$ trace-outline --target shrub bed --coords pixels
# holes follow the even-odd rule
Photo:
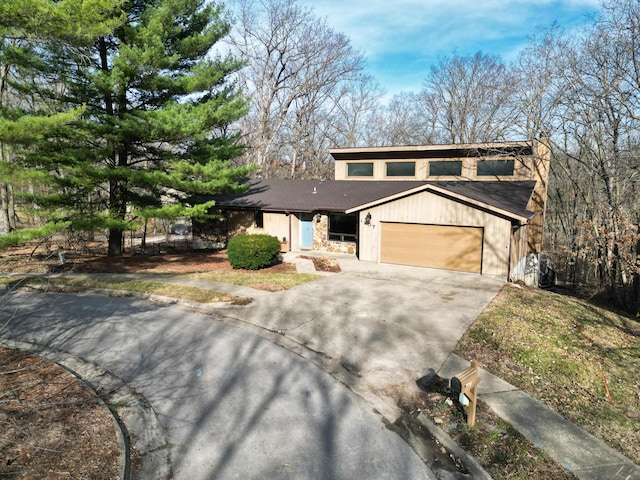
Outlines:
[[[256,270],[272,266],[276,261],[280,251],[280,241],[275,237],[258,233],[257,235],[245,235],[234,237],[228,242],[227,249],[227,253],[230,264],[235,269],[241,269]]]

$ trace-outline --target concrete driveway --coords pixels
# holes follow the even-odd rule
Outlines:
[[[151,425],[142,425],[132,433],[133,437],[160,435],[155,450],[140,452],[158,460],[169,459],[171,471],[164,478],[189,479],[243,479],[284,478],[325,479],[380,479],[435,478],[434,474],[399,436],[385,428],[383,421],[367,404],[330,376],[299,356],[257,335],[176,306],[154,305],[148,301],[100,296],[16,293],[0,296],[0,328],[5,339],[21,339],[89,360],[121,378],[143,396],[156,413],[163,428],[154,431]],[[148,471],[139,478],[163,478]]]
[[[57,295],[15,295],[1,301],[0,325],[9,318],[10,335],[90,360],[116,374],[147,398],[166,430],[173,473],[177,479],[234,478],[435,478],[433,473],[401,438],[385,428],[383,419],[393,424],[399,412],[395,403],[399,393],[416,392],[416,379],[440,368],[463,333],[504,284],[505,279],[437,270],[365,263],[346,258],[341,260],[342,272],[281,292],[272,293],[229,287],[232,293],[255,297],[251,305],[221,307],[199,315],[177,306],[158,306],[147,301],[105,297]]]
[[[343,271],[286,291],[257,296],[252,304],[242,307],[231,307],[219,311],[220,316],[248,322],[281,334],[320,355],[326,369],[361,395],[392,423],[399,412],[395,404],[398,390],[415,391],[415,382],[431,369],[439,370],[464,332],[505,284],[504,278],[439,270],[362,262],[349,257],[338,257]],[[289,254],[288,261],[297,261],[297,254]]]

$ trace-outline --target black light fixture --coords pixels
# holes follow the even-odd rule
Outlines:
[[[370,225],[371,223],[371,218],[372,218],[370,213],[367,213],[367,214],[364,220],[364,224],[366,225]]]
[[[322,218],[320,213],[317,213],[314,218],[315,218],[316,223],[320,223],[321,219]]]

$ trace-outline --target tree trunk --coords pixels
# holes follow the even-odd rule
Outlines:
[[[109,230],[108,245],[108,256],[112,257],[117,256],[121,256],[123,252],[122,248],[123,240],[123,231],[124,230],[120,229],[113,228]]]
[[[143,229],[143,233],[141,241],[141,248],[142,252],[146,252],[146,242],[147,232],[148,222],[148,218],[145,218]]]
[[[2,234],[7,234],[10,230],[9,215],[8,186],[5,182],[0,182],[0,189],[1,207],[0,218],[2,225]],[[6,86],[6,80],[9,68],[8,63],[5,62],[0,70],[0,107],[4,106],[4,94]],[[1,156],[0,161],[7,162],[7,157],[4,143],[0,143]]]
[[[295,177],[296,166],[297,160],[297,155],[298,153],[297,148],[294,148],[292,157],[291,162],[291,167],[290,178],[294,179]]]
[[[1,202],[0,221],[2,225],[2,234],[9,233],[11,229],[10,225],[9,214],[9,210],[8,185],[4,183],[0,183],[0,196]]]
[[[1,207],[0,218],[5,234],[15,229],[16,225],[15,216],[16,218],[15,211],[13,189],[11,185],[3,181],[0,181],[0,199]],[[8,165],[10,161],[10,149],[4,143],[0,143],[0,161]]]
[[[631,302],[632,308],[635,307],[636,316],[640,315],[640,223],[638,223],[637,230],[638,238],[636,244],[636,257],[634,277],[632,292],[633,297]]]
[[[8,203],[9,231],[17,230],[17,225],[18,217],[16,213],[15,204],[15,200],[14,189],[12,185],[8,183],[7,187]]]
[[[116,179],[110,181],[110,210],[112,219],[119,222],[125,220],[126,216],[126,185],[124,181]],[[124,231],[122,227],[113,227],[109,229],[108,248],[108,256],[121,256],[123,253],[123,235]]]
[[[112,178],[109,182],[109,210],[112,219],[116,221],[124,220],[126,211],[126,205],[122,185],[122,180]],[[123,252],[123,231],[122,227],[112,227],[109,229],[108,242],[108,256],[121,256]],[[101,71],[110,72],[109,61],[108,63],[109,54],[106,39],[100,38],[98,43],[101,62]],[[108,116],[113,116],[115,113],[113,96],[110,90],[105,89],[104,94],[104,101],[105,111]],[[119,165],[116,147],[112,144],[112,151],[109,156],[109,164],[114,167]]]

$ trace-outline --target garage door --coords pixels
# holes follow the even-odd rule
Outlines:
[[[477,273],[481,273],[482,259],[483,229],[478,227],[466,227],[397,223],[383,223],[381,225],[381,262]]]

